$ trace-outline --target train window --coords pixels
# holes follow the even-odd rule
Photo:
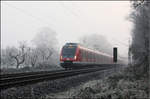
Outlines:
[[[96,53],[96,62],[98,62],[98,55]]]
[[[91,59],[93,63],[93,51],[91,54]]]
[[[96,63],[97,61],[97,54],[95,52],[94,56]]]
[[[101,58],[103,64],[104,62],[104,56],[102,54],[102,60]]]
[[[93,60],[96,61],[95,58],[95,53],[93,53]]]
[[[77,46],[64,46],[62,50],[62,57],[65,58],[74,58]]]
[[[96,63],[98,60],[97,58],[98,58],[96,53],[95,56]]]
[[[86,60],[88,61],[89,58],[88,51],[86,51]]]
[[[89,62],[91,58],[91,52],[88,52],[89,54],[88,53],[89,57]]]
[[[82,50],[82,60],[86,59],[84,58],[85,56],[84,50]]]
[[[88,52],[86,50],[86,58],[88,61]]]
[[[81,48],[80,50],[80,56],[82,59],[83,56],[83,52]]]
[[[104,56],[104,63],[106,60],[106,56]]]
[[[101,62],[101,60],[100,57],[101,57],[98,53],[98,62]]]
[[[99,60],[101,63],[101,59],[102,59],[100,54],[99,56]]]
[[[84,50],[82,51],[83,55],[83,59],[85,62],[86,55],[85,57],[86,54]]]
[[[106,60],[106,56],[104,56],[104,64]]]
[[[92,61],[92,52],[90,52],[90,61]]]
[[[84,50],[82,50],[82,59],[84,59]]]
[[[97,62],[99,62],[99,55],[97,55]]]
[[[92,62],[94,60],[93,56],[93,52],[92,51],[91,56]]]
[[[95,60],[97,63],[97,54],[95,54]]]
[[[95,61],[95,53],[93,53],[93,61]]]
[[[93,52],[91,52],[91,58],[93,62]]]
[[[87,58],[87,52],[85,50],[85,61]]]
[[[88,54],[89,56],[89,60],[91,60],[91,52],[87,52],[90,54]]]
[[[84,50],[82,50],[82,58],[84,58]]]
[[[88,53],[89,57],[89,62],[91,58],[91,53],[89,51]]]

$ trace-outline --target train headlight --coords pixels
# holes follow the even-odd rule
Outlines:
[[[74,59],[76,59],[76,56],[74,56]]]

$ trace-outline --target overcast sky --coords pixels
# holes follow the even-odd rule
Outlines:
[[[1,4],[1,38],[2,48],[5,48],[7,46],[17,45],[19,40],[20,41],[24,40],[29,41],[31,41],[39,30],[40,28],[44,27],[48,27],[55,31],[56,31],[59,42],[60,47],[67,42],[78,42],[79,37],[86,35],[97,33],[98,34],[104,35],[109,41],[111,43],[115,46],[119,46],[120,54],[127,56],[128,45],[128,41],[130,37],[131,33],[131,23],[126,19],[130,13],[131,12],[130,3],[129,1],[69,1],[33,1],[20,1],[22,2],[16,1],[2,1]]]

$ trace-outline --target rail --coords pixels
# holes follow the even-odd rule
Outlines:
[[[5,75],[1,75],[0,84],[0,86],[1,90],[17,86],[23,86],[28,84],[32,84],[43,81],[48,80],[53,80],[66,77],[74,76],[76,75],[88,73],[102,70],[111,69],[109,66],[109,68],[107,67],[99,67],[95,68],[88,68],[84,69],[70,70],[66,70],[50,71],[35,72],[23,73],[18,73],[10,75],[11,74],[6,75],[5,73]]]

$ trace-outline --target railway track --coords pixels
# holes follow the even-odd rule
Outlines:
[[[33,72],[23,73],[9,74],[1,75],[0,84],[0,86],[1,90],[17,86],[23,86],[29,84],[31,84],[47,80],[53,80],[61,78],[68,77],[81,74],[93,72],[102,70],[111,69],[109,66],[109,68],[103,67],[99,67],[95,68],[88,68],[84,69],[70,70],[65,70],[49,71]]]
[[[4,78],[17,77],[25,76],[30,75],[37,74],[48,73],[52,72],[50,73],[63,71],[65,70],[55,70],[53,71],[43,71],[31,72],[27,72],[19,73],[5,74],[1,74],[0,77],[3,79]]]

